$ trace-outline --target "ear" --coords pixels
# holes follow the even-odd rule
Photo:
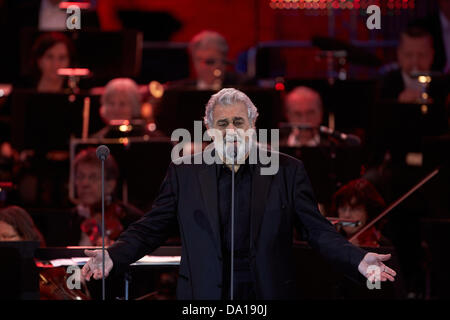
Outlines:
[[[102,104],[99,110],[99,113],[102,119],[105,119],[106,113],[106,107]]]

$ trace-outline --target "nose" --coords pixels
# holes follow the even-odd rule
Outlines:
[[[237,129],[234,125],[233,123],[229,123],[227,127],[226,126],[226,131],[227,129],[229,133],[236,133],[235,129],[236,130]]]
[[[342,218],[347,219],[349,219],[351,217],[350,210],[349,208],[346,208],[341,211],[342,213]]]

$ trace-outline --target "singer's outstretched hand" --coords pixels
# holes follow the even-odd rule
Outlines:
[[[95,280],[102,279],[102,250],[85,250],[84,252],[86,256],[91,257],[88,261],[83,267],[81,271],[83,277],[88,281],[89,281],[92,275]],[[105,250],[105,276],[106,278],[113,267],[113,262],[109,255],[107,250]]]
[[[368,252],[364,257],[360,263],[358,267],[359,272],[367,278],[372,281],[381,281],[383,282],[387,280],[391,281],[395,281],[396,272],[392,269],[386,266],[383,262],[388,260],[391,258],[391,254],[377,254],[372,252]],[[379,272],[376,272],[378,268]],[[375,278],[379,277],[379,279]]]

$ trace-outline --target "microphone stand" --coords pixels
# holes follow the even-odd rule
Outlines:
[[[102,228],[101,226],[102,232],[102,301],[106,300],[105,289],[105,212],[105,208],[104,203],[105,205],[104,188],[104,163],[108,156],[110,152],[108,147],[104,145],[97,147],[96,153],[97,157],[101,160],[101,191],[102,213]]]
[[[232,169],[232,184],[231,205],[231,259],[230,288],[230,299],[233,300],[234,284],[234,231],[234,218],[235,212],[234,197],[235,191],[234,191],[235,169],[235,159],[233,156]]]
[[[104,203],[105,203],[104,198],[104,163],[105,159],[103,157],[101,160],[102,167],[101,171],[101,175],[102,201],[102,252],[102,298],[104,302],[105,300],[105,223],[104,210],[105,212]]]

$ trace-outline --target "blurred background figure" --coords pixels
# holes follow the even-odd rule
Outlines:
[[[127,78],[117,78],[108,82],[102,93],[101,100],[100,115],[106,125],[103,129],[93,135],[92,138],[117,138],[123,136],[142,136],[155,137],[162,136],[162,133],[157,130],[155,123],[146,123],[141,115],[141,103],[142,97],[140,89],[134,80]],[[151,104],[146,104],[149,108],[153,108]],[[153,112],[153,110],[147,110],[147,112]]]
[[[200,90],[218,90],[226,86],[235,85],[244,85],[251,82],[242,75],[229,70],[229,66],[232,64],[228,59],[229,46],[226,40],[222,35],[215,31],[208,30],[204,30],[193,37],[189,43],[188,49],[195,75],[192,79],[187,79],[171,82],[169,83],[169,87],[194,87]]]
[[[350,182],[343,186],[333,195],[332,208],[331,213],[340,218],[345,219],[358,220],[358,226],[340,226],[340,232],[348,238],[350,238],[381,213],[385,206],[385,202],[381,196],[370,182],[364,179],[357,179]],[[374,225],[353,242],[360,246],[376,247],[383,246],[391,246],[390,241],[385,238]]]
[[[323,114],[323,106],[321,96],[315,91],[307,87],[302,86],[294,88],[286,97],[285,102],[285,116],[288,123],[295,126],[289,131],[289,135],[281,140],[280,144],[292,147],[308,146],[313,147],[318,146],[321,142],[320,132],[319,128],[322,122]]]
[[[129,121],[140,117],[141,113],[141,97],[138,86],[132,79],[126,78],[117,78],[108,82],[102,96],[102,105],[100,111],[102,118],[106,124],[110,124],[114,121],[123,121],[127,120]]]
[[[433,37],[427,30],[417,26],[412,26],[401,33],[397,50],[397,59],[399,68],[388,73],[384,78],[382,82],[381,99],[397,100],[402,103],[419,103],[422,97],[424,90],[424,85],[418,82],[416,77],[412,77],[414,73],[427,73],[431,71],[431,67],[433,63],[434,53]]]
[[[189,45],[189,49],[195,72],[197,78],[196,85],[198,89],[208,89],[219,90],[224,82],[226,74],[227,57],[229,48],[226,39],[218,33],[213,31],[203,31],[195,36],[191,41]]]
[[[58,69],[63,68],[68,68],[73,63],[75,50],[72,41],[62,33],[52,32],[42,34],[36,41],[32,49],[33,54],[32,67],[34,77],[30,86],[34,88],[39,92],[43,92],[60,93],[67,88],[67,81],[62,77],[58,75]]]
[[[9,206],[0,210],[0,241],[38,241],[43,248],[45,246],[45,242],[43,237],[39,231],[36,227],[31,217],[25,210],[20,207],[16,206]]]
[[[413,21],[413,24],[421,27],[427,30],[432,35],[435,49],[435,58],[432,66],[432,70],[447,73],[450,71],[450,1],[446,0],[437,0],[438,9],[435,13],[424,18]]]
[[[73,166],[75,193],[75,201],[77,204],[72,213],[70,242],[74,245],[99,245],[101,241],[101,167],[100,162],[96,155],[96,148],[90,148],[82,151],[77,155],[74,161]],[[118,186],[120,173],[115,159],[110,155],[105,163],[105,233],[108,237],[107,244],[116,239],[121,232],[130,224],[142,216],[142,212],[138,209],[128,204],[124,203],[117,198],[116,191]]]

